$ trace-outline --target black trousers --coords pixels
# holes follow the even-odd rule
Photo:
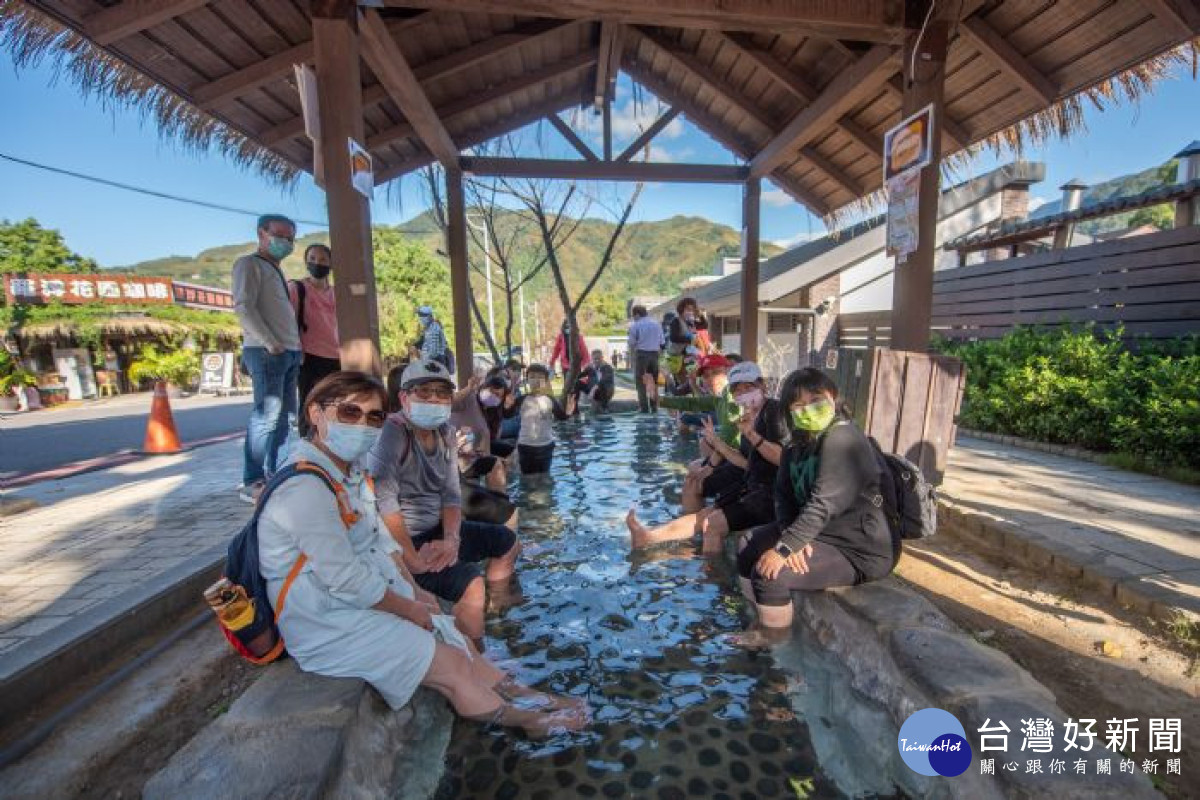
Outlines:
[[[650,374],[657,380],[659,373],[659,351],[648,351],[638,350],[634,352],[632,376],[637,394],[640,412],[647,413],[651,411],[650,402],[641,377],[645,374]]]
[[[320,380],[328,375],[341,369],[340,360],[336,359],[326,358],[305,353],[299,369],[297,384],[299,399],[298,428],[302,436],[307,435],[309,427],[307,411],[305,405],[305,400],[312,389]]]

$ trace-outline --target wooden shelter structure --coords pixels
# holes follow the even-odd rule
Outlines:
[[[761,179],[769,180],[818,215],[831,217],[880,190],[883,134],[904,115],[933,104],[933,163],[921,173],[921,244],[895,281],[893,347],[924,350],[930,323],[935,213],[941,158],[976,147],[1067,134],[1080,122],[1083,102],[1135,98],[1174,65],[1194,57],[1200,17],[1196,0],[482,0],[0,0],[4,40],[21,62],[54,49],[83,86],[149,106],[165,129],[199,145],[214,143],[282,180],[320,164],[328,200],[331,240],[340,264],[337,291],[344,364],[378,370],[379,361],[368,200],[352,187],[347,138],[362,144],[373,156],[376,182],[384,183],[436,161],[444,167],[458,364],[471,366],[463,173],[576,179],[737,183],[743,185],[743,340],[755,343]],[[680,113],[738,157],[738,165],[643,163],[632,158]],[[472,157],[465,150],[546,118],[580,155],[578,160]],[[621,71],[659,97],[670,109],[623,150],[614,149],[610,110]],[[603,119],[602,152],[594,152],[558,114],[578,106],[592,106]],[[319,142],[309,141],[292,67],[314,65]]]

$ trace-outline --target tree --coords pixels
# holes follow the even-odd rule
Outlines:
[[[34,273],[95,273],[98,268],[95,261],[77,254],[67,247],[61,234],[56,230],[43,228],[35,219],[29,218],[23,221],[14,223],[7,220],[0,221],[0,274],[27,272]]]
[[[1139,227],[1143,225],[1153,226],[1161,230],[1168,230],[1174,227],[1174,221],[1175,215],[1173,206],[1169,204],[1162,204],[1139,209],[1131,214],[1129,221],[1129,227]]]
[[[375,275],[378,297],[381,353],[385,356],[404,356],[419,334],[416,310],[421,305],[430,305],[444,326],[448,338],[453,342],[453,320],[448,266],[421,244],[406,238],[396,228],[376,227],[373,232]]]

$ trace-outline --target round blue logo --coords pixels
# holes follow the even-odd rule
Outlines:
[[[914,771],[922,775],[953,777],[961,774],[970,766],[973,754],[962,725],[951,713],[937,708],[926,708],[913,713],[901,727],[898,737],[898,748],[903,761]]]

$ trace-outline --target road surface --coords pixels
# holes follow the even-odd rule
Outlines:
[[[125,449],[141,447],[152,396],[148,393],[96,401],[85,401],[83,405],[65,408],[56,407],[40,411],[0,416],[0,481],[85,460],[112,454]],[[172,410],[181,441],[185,443],[244,429],[250,408],[249,396],[226,397],[198,396],[171,400]]]

